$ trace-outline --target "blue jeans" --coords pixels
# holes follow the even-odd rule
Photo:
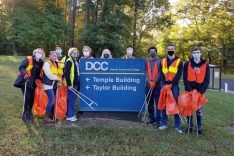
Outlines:
[[[50,114],[51,111],[55,100],[55,93],[53,89],[48,89],[50,90],[45,90],[45,91],[47,95],[49,100],[46,107],[46,114]]]
[[[180,89],[177,83],[176,85],[172,86],[171,90],[172,90],[173,95],[177,103],[179,94],[179,92]],[[168,122],[168,117],[166,113],[166,110],[163,110],[162,113],[162,126],[167,126]],[[174,127],[180,129],[180,118],[178,114],[175,114],[174,117]]]
[[[201,130],[202,118],[202,111],[203,107],[202,107],[196,111],[197,123],[197,129],[200,130]],[[189,128],[193,128],[193,116],[191,116],[191,118]],[[189,117],[186,118],[188,119],[187,122],[189,125]]]
[[[77,95],[72,91],[68,89],[68,102],[67,117],[69,118],[74,116],[74,113],[76,101]],[[78,86],[78,85],[74,86],[72,87],[77,90]]]
[[[150,86],[146,86],[145,92],[147,97],[147,95],[148,93],[147,102],[149,101],[148,105],[149,119],[151,121],[155,121],[156,123],[156,125],[160,125],[161,119],[161,110],[158,110],[158,102],[160,94],[161,88],[162,87],[156,87],[153,91],[150,97],[150,93],[148,95],[149,89],[150,91]],[[156,116],[155,118],[155,113],[154,102],[156,105]],[[149,99],[150,98],[150,101]]]

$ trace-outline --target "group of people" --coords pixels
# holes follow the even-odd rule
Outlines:
[[[157,48],[152,46],[148,50],[150,56],[146,61],[146,87],[145,92],[149,102],[148,104],[149,120],[146,124],[152,124],[156,123],[157,130],[166,130],[168,123],[168,117],[166,113],[166,109],[162,110],[157,109],[162,87],[168,90],[171,89],[174,98],[177,103],[180,92],[179,83],[183,72],[183,80],[185,88],[185,91],[191,92],[196,89],[201,95],[205,92],[209,85],[210,75],[209,65],[205,62],[207,61],[202,58],[202,48],[197,47],[192,50],[192,56],[187,62],[183,63],[179,57],[175,55],[176,51],[176,48],[174,44],[167,44],[167,57],[161,60],[157,55]],[[197,123],[196,127],[199,135],[204,135],[201,129],[202,121],[202,107],[195,112],[196,114]],[[182,132],[180,125],[181,118],[179,113],[174,115],[174,126],[176,131],[181,134]],[[193,129],[192,113],[191,116],[187,117],[188,127],[186,130],[186,133],[191,133]],[[153,90],[151,96],[149,96],[149,90]],[[154,103],[156,103],[156,108],[154,108]]]
[[[35,83],[36,79],[40,79],[43,85],[43,87],[48,97],[48,102],[44,119],[47,122],[54,122],[53,115],[54,104],[56,91],[59,85],[65,84],[68,88],[67,97],[68,98],[66,120],[71,121],[76,121],[77,119],[74,113],[76,100],[76,94],[74,94],[74,90],[78,90],[79,86],[80,76],[79,68],[80,68],[78,59],[79,55],[78,49],[74,47],[68,50],[68,58],[62,54],[62,47],[58,45],[55,49],[55,51],[51,51],[49,55],[49,59],[45,61],[41,60],[46,56],[44,50],[40,48],[35,49],[32,56],[29,56],[20,64],[18,76],[14,84],[15,87],[21,88],[22,92],[25,97],[24,104],[24,109],[22,119],[25,122],[30,122],[34,117],[32,110],[36,85]],[[192,56],[190,60],[183,64],[183,62],[175,55],[176,51],[176,48],[174,44],[167,44],[167,57],[161,60],[157,55],[157,48],[153,46],[148,49],[149,57],[146,61],[146,86],[145,90],[147,98],[149,102],[148,106],[149,118],[148,124],[156,124],[157,130],[163,130],[167,128],[168,121],[168,117],[165,110],[158,110],[158,103],[162,88],[164,87],[171,90],[176,101],[178,100],[179,92],[179,82],[183,72],[183,79],[186,91],[190,92],[195,89],[201,94],[204,94],[209,84],[209,67],[205,60],[201,58],[202,53],[202,49],[197,47],[192,50]],[[197,118],[197,122],[198,134],[203,135],[201,130],[202,114],[202,107],[196,112]],[[82,50],[83,54],[82,59],[90,59],[94,58],[91,54],[91,48],[85,45]],[[175,129],[178,133],[182,133],[180,126],[180,118],[179,114],[174,114],[174,123]],[[133,47],[129,45],[126,49],[126,55],[121,58],[123,59],[136,59],[133,55]],[[111,52],[107,49],[102,51],[101,58],[111,59],[112,57]],[[192,132],[193,126],[192,117],[188,117],[189,128],[186,131]],[[189,73],[194,73],[194,76],[191,78]],[[150,90],[152,92],[150,96],[149,95]]]

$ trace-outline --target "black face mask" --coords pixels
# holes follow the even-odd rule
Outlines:
[[[172,56],[174,53],[174,51],[168,51],[168,55]]]
[[[104,54],[104,58],[108,58],[109,56],[109,54]]]
[[[150,57],[153,58],[156,56],[156,52],[150,52]]]

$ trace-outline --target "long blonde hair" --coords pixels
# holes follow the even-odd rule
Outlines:
[[[78,52],[76,53],[79,53],[78,49],[75,47],[73,47],[69,49],[68,52],[68,56],[70,57],[73,52],[76,51]]]
[[[43,52],[42,57],[41,59],[45,57],[45,54],[44,49],[40,48],[36,48],[38,49],[34,49],[33,54],[33,55],[39,50]]]
[[[109,54],[109,58],[113,58],[112,57],[111,53],[109,49],[104,49],[102,52],[101,58],[104,58],[104,53],[108,52],[107,53]]]

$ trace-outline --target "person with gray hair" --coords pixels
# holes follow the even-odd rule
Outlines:
[[[31,56],[27,56],[20,65],[19,68],[18,76],[14,84],[15,87],[21,88],[23,94],[25,98],[24,102],[24,106],[22,120],[25,122],[31,122],[31,118],[32,120],[34,117],[32,113],[32,109],[34,101],[34,94],[36,86],[36,82],[35,84],[36,79],[41,79],[42,68],[43,64],[44,63],[42,59],[45,55],[45,53],[43,49],[42,48],[38,48],[33,51],[33,55]]]

